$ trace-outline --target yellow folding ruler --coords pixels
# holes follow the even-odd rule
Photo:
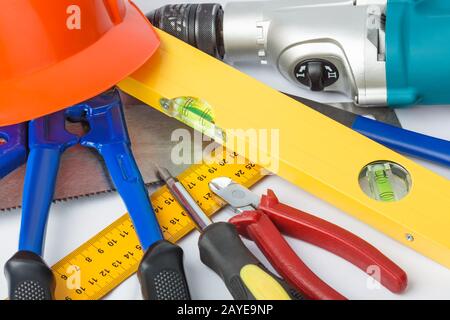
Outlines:
[[[275,172],[282,177],[367,223],[427,256],[450,268],[450,181],[433,173],[411,160],[345,127],[208,55],[159,30],[161,41],[160,48],[143,67],[118,85],[122,90],[155,108],[176,118],[182,118],[195,127],[196,108],[189,110],[181,97],[199,98],[209,104],[208,120],[200,120],[212,134],[218,134],[228,149],[235,151],[256,163],[266,166],[260,158],[236,150],[236,145],[244,145],[246,151],[256,146],[260,154],[279,166]],[[257,143],[246,133],[252,130],[278,130],[279,144],[274,153],[267,145]],[[191,112],[192,120],[186,117],[184,112]]]
[[[57,263],[52,267],[57,283],[56,287],[55,298],[59,300],[91,300],[100,299],[130,276],[137,271],[143,253],[129,216],[126,214]],[[228,155],[221,160],[211,164],[203,163],[192,166],[177,177],[207,214],[211,215],[219,210],[225,204],[213,196],[208,186],[209,181],[216,177],[227,176],[247,187],[252,186],[264,176],[262,169],[234,153],[225,153]],[[162,187],[151,195],[151,200],[165,238],[170,241],[175,242],[179,240],[194,229],[194,224],[175,200],[166,187]]]

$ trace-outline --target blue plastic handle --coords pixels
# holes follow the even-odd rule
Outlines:
[[[129,146],[125,143],[117,143],[105,145],[99,150],[105,162],[107,168],[116,188],[125,204],[133,222],[137,234],[144,251],[156,242],[162,240],[163,236],[148,195],[149,194]]]
[[[66,114],[72,119],[82,118],[89,123],[89,132],[80,139],[80,144],[97,150],[104,160],[114,184],[126,206],[143,249],[145,250],[156,242],[164,239],[149,198],[148,192],[131,150],[131,143],[129,138],[119,94],[116,89],[82,104],[69,108]]]
[[[53,198],[61,154],[69,147],[77,143],[78,137],[65,131],[65,119],[64,112],[59,112],[54,114],[43,117],[36,120],[30,121],[28,131],[30,152],[28,157],[25,177],[22,207],[22,215],[19,244],[19,250],[29,251],[42,255],[45,233],[49,211]]]
[[[15,125],[3,127],[0,128],[0,179],[2,178],[20,166],[25,163],[27,156],[27,147],[26,143],[27,139],[27,124],[25,123]]]
[[[20,233],[19,250],[31,251],[39,255],[42,254],[46,226],[50,207],[53,197],[58,169],[60,160],[60,151],[57,149],[38,148],[30,151],[27,166],[25,178],[23,199],[22,218]]]
[[[450,141],[440,139],[399,128],[361,116],[358,116],[352,125],[352,129],[392,149],[404,154],[424,159],[448,166],[450,166]]]

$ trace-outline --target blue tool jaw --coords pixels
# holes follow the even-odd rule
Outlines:
[[[130,145],[130,141],[124,118],[125,120],[120,96],[117,90],[111,90],[103,94],[81,104],[71,107],[66,110],[66,117],[73,121],[85,122],[89,126],[89,130],[84,136],[80,137],[79,144],[100,150],[104,144],[123,143]]]
[[[0,179],[16,169],[24,163],[25,163],[27,155],[27,123],[20,123],[22,124],[13,125],[0,128]]]
[[[78,137],[75,135],[65,130],[65,120],[66,116],[64,111],[60,111],[55,113],[30,121],[28,128],[29,149],[33,149],[34,147],[47,148],[55,148],[62,152],[63,152],[68,148],[78,143]]]

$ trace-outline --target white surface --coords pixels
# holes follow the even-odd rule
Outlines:
[[[261,194],[269,187],[275,190],[282,202],[313,213],[350,231],[367,240],[404,268],[409,277],[409,288],[403,295],[393,295],[384,288],[367,289],[367,276],[358,269],[347,262],[325,251],[296,240],[290,242],[308,266],[330,285],[349,298],[354,299],[450,299],[450,271],[400,244],[368,226],[278,177],[270,177],[253,189],[256,193]],[[51,210],[47,236],[47,244],[45,252],[45,260],[51,265],[76,248],[116,219],[126,211],[118,195],[110,194],[53,205]],[[197,245],[198,233],[192,233],[180,242],[185,252],[185,265],[193,299],[230,299],[231,297],[219,278],[200,262]],[[429,107],[403,110],[398,112],[400,120],[405,128],[450,140],[450,107]],[[20,211],[0,214],[0,267],[16,252],[20,219]],[[314,98],[308,91],[299,90],[285,82],[283,78],[274,76],[275,72],[269,69],[265,70],[242,66],[240,69],[278,89],[292,92]],[[110,294],[106,299],[140,299],[141,295],[137,277],[133,276]],[[171,2],[163,0],[135,0],[144,12]],[[424,165],[450,180],[450,170],[427,162],[420,162]],[[217,214],[215,220],[227,220],[233,214],[228,208]],[[0,276],[0,298],[7,296],[6,280]],[[252,251],[267,264],[264,258],[251,242],[247,242]]]

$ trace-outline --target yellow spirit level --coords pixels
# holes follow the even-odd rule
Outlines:
[[[402,156],[374,142],[240,72],[163,32],[158,31],[162,44],[158,52],[139,70],[119,85],[122,90],[163,112],[167,112],[167,102],[180,97],[196,97],[206,101],[213,111],[212,124],[226,134],[223,144],[261,165],[260,159],[236,149],[236,145],[244,145],[246,151],[255,146],[244,130],[229,130],[234,129],[279,130],[279,153],[273,153],[263,144],[257,144],[259,152],[278,165],[277,174],[315,195],[329,202],[414,249],[450,268],[450,182]],[[379,188],[378,193],[402,184],[403,194],[398,198],[381,194],[378,199],[370,197],[360,181],[367,174],[376,175],[376,181],[368,184]],[[389,185],[381,179],[389,179],[392,173],[398,178]],[[382,163],[384,171],[372,165]],[[379,201],[388,199],[394,201]]]

